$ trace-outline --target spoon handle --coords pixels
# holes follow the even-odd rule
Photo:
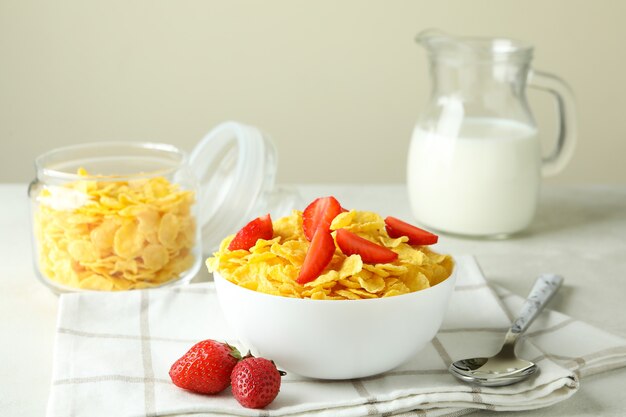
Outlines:
[[[524,333],[530,325],[557,291],[563,282],[563,277],[555,274],[544,274],[539,276],[525,301],[517,318],[513,323],[506,336],[506,344],[514,344],[518,336]]]

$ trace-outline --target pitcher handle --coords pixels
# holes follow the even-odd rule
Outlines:
[[[542,175],[546,177],[555,175],[563,170],[573,155],[576,146],[577,138],[576,111],[575,103],[573,93],[568,84],[560,78],[552,74],[540,71],[534,70],[530,72],[528,84],[530,87],[550,93],[555,97],[559,112],[559,132],[557,145],[550,155],[543,158],[542,169]]]

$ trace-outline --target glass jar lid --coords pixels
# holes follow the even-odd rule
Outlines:
[[[231,234],[248,221],[258,205],[265,199],[274,186],[277,167],[277,154],[276,149],[270,138],[254,127],[231,121],[218,125],[205,136],[193,150],[190,156],[190,165],[199,183],[198,212],[204,252],[208,253],[218,248],[219,243],[227,234]]]

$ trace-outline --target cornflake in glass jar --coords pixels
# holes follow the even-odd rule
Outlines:
[[[185,155],[172,146],[141,143],[99,143],[57,149],[37,159],[38,178],[30,187],[37,272],[40,278],[55,291],[60,292],[80,289],[114,291],[153,287],[172,282],[189,281],[198,271],[201,255],[195,209],[196,190],[194,178],[187,170]]]

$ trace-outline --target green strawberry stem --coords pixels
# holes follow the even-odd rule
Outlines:
[[[282,378],[282,376],[285,376],[288,374],[285,371],[278,369],[277,370]],[[276,365],[274,361],[272,360],[269,361],[276,367]]]
[[[223,343],[230,349],[230,355],[239,361],[243,358],[242,357],[241,354],[237,348],[231,345],[226,342]]]

